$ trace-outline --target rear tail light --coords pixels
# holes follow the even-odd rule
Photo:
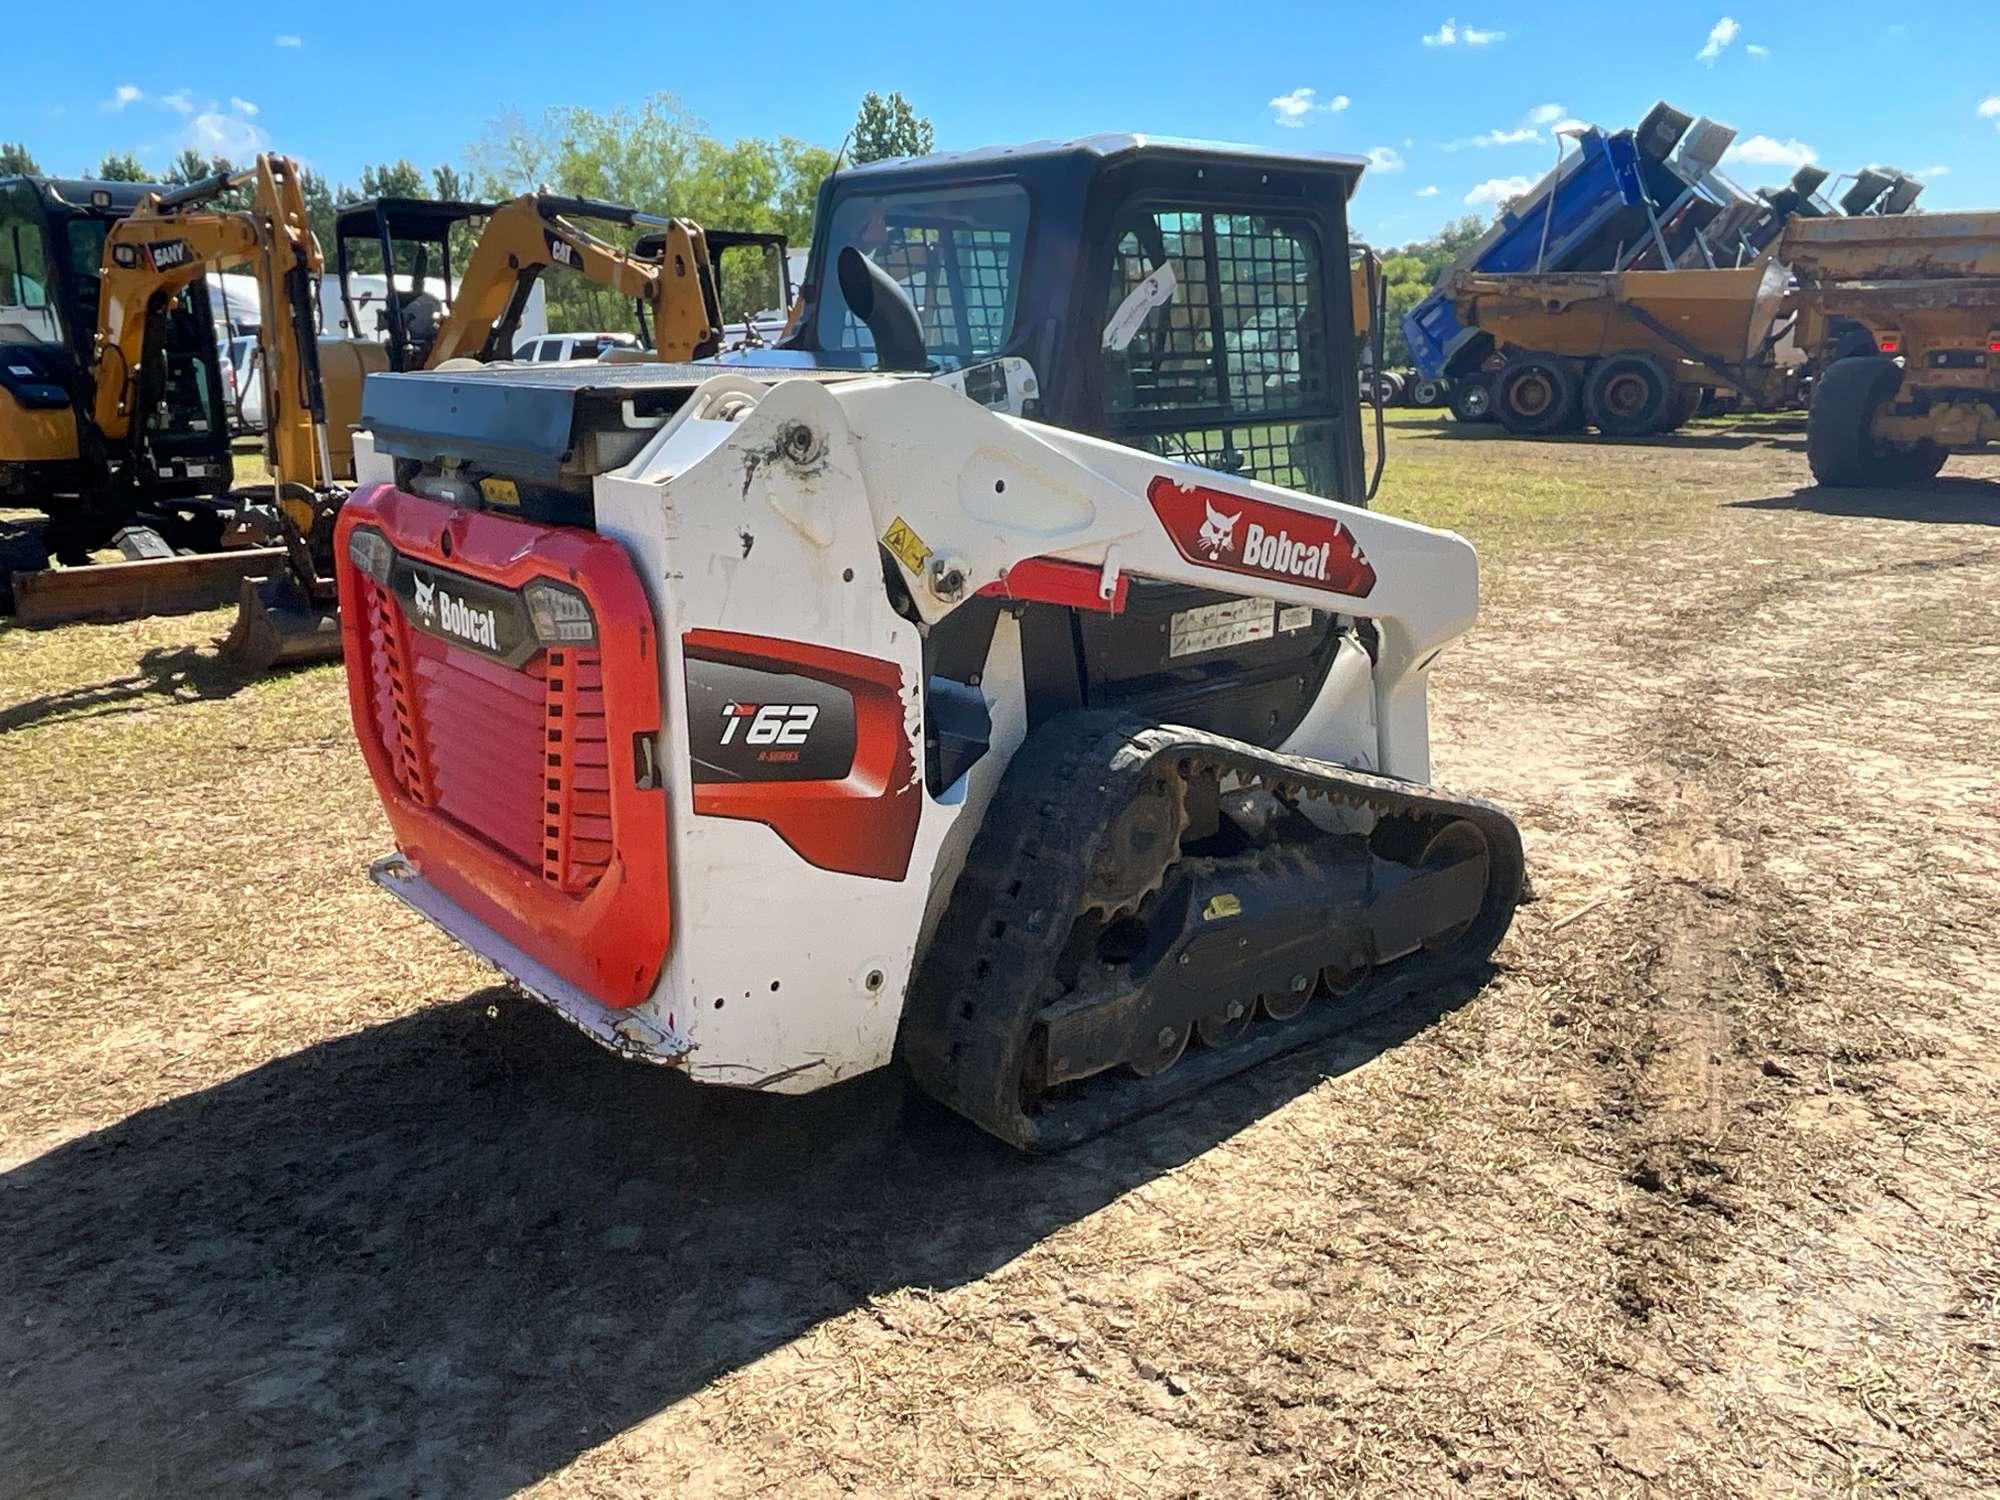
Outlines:
[[[387,587],[394,554],[392,545],[382,533],[370,527],[356,527],[350,534],[348,542],[348,555],[355,567],[379,586]]]
[[[1878,338],[1878,348],[1880,353],[1884,355],[1894,355],[1900,351],[1901,343],[1898,336],[1891,334],[1886,334]]]
[[[543,644],[553,645],[594,644],[596,640],[595,622],[588,604],[581,593],[542,578],[526,584],[523,594],[536,636]]]

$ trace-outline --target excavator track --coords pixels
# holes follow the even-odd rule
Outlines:
[[[1398,999],[1482,972],[1521,900],[1524,870],[1519,830],[1496,806],[1422,786],[1127,715],[1090,711],[1060,715],[1033,732],[1007,768],[911,988],[902,1038],[903,1057],[921,1089],[1020,1150],[1057,1151],[1206,1088],[1228,1076],[1346,1029]]]

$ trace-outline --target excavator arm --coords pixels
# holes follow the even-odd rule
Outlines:
[[[274,476],[281,482],[315,487],[330,481],[314,319],[314,283],[322,268],[321,252],[309,225],[297,165],[289,158],[264,155],[250,168],[144,199],[134,213],[112,226],[104,245],[96,356],[95,423],[108,443],[131,440],[143,397],[143,369],[159,320],[174,296],[212,269],[249,265],[258,284],[262,314],[258,335],[268,382],[266,415]],[[231,190],[248,191],[247,209],[216,208],[215,200]]]
[[[530,292],[542,273],[552,267],[567,268],[649,310],[657,359],[683,362],[713,353],[721,339],[720,305],[702,228],[685,219],[662,220],[619,205],[531,192],[499,206],[487,222],[463,274],[454,304],[441,323],[425,364],[432,369],[456,357],[488,361],[507,358]],[[658,261],[632,254],[579,228],[574,218],[663,228],[666,243]]]

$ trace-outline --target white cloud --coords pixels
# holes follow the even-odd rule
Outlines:
[[[1746,53],[1753,58],[1766,59],[1771,55],[1770,48],[1766,45],[1754,43],[1748,43],[1745,47]]]
[[[1470,206],[1499,206],[1527,192],[1533,185],[1532,179],[1517,175],[1508,177],[1489,179],[1479,184],[1466,194],[1463,201]]]
[[[1554,103],[1546,103],[1535,107],[1528,112],[1526,118],[1531,125],[1540,126],[1550,125],[1563,117],[1565,112],[1562,105]]]
[[[1994,119],[1996,130],[2000,130],[2000,95],[1986,98],[1978,107],[1978,113],[1981,118]]]
[[[1951,169],[1948,165],[1934,165],[1922,169],[1912,174],[1921,180],[1930,181],[1950,175]]]
[[[274,46],[281,48],[300,48],[303,44],[302,37],[292,34],[281,34],[274,37]]]
[[[1347,109],[1352,101],[1343,93],[1323,102],[1317,102],[1316,90],[1309,87],[1301,87],[1267,101],[1277,124],[1293,127],[1303,127],[1310,115],[1315,112],[1336,113]]]
[[[1473,47],[1485,46],[1505,40],[1507,33],[1502,30],[1482,29],[1471,26],[1460,27],[1454,18],[1447,18],[1436,32],[1423,34],[1421,43],[1428,47],[1450,47],[1462,44]]]
[[[1734,42],[1740,31],[1740,23],[1728,16],[1724,16],[1712,27],[1705,44],[1696,57],[1706,66],[1712,67],[1721,54]]]
[[[1476,136],[1461,138],[1445,143],[1442,149],[1453,152],[1469,148],[1485,148],[1521,144],[1540,140],[1540,132],[1532,127],[1522,127],[1515,129],[1495,129]]]
[[[212,109],[194,115],[185,138],[185,143],[207,154],[224,156],[236,160],[254,155],[264,148],[268,139],[261,129],[239,115],[221,113]]]
[[[142,90],[131,84],[121,84],[116,87],[112,99],[106,102],[106,107],[113,110],[122,110],[131,104],[140,100],[144,97]]]
[[[1793,170],[1814,164],[1821,155],[1796,136],[1780,140],[1774,136],[1751,136],[1746,140],[1739,140],[1722,154],[1722,160],[1745,166],[1787,166]]]
[[[1406,164],[1398,151],[1388,146],[1377,146],[1370,149],[1366,154],[1369,163],[1379,174],[1402,170]]]
[[[259,106],[249,100],[236,96],[231,96],[229,102],[232,108],[239,113],[246,116],[254,116],[260,113]]]
[[[1735,142],[1725,153],[1723,159],[1725,163],[1796,169],[1817,161],[1817,151],[1794,137],[1781,141],[1768,135],[1757,134]]]
[[[1414,192],[1416,197],[1423,198],[1431,198],[1439,195],[1440,189],[1435,185],[1428,185]]]
[[[165,107],[184,116],[192,115],[197,111],[189,90],[184,87],[159,98],[158,102]]]
[[[1556,121],[1551,132],[1557,134],[1569,132],[1580,132],[1589,128],[1588,123],[1573,116]]]

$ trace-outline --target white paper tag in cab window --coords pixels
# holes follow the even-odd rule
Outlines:
[[[1174,613],[1169,621],[1169,656],[1176,657],[1201,653],[1272,638],[1275,606],[1270,600],[1237,599]]]
[[[1170,260],[1157,267],[1125,297],[1103,330],[1102,349],[1109,351],[1121,351],[1126,348],[1155,309],[1172,299],[1176,286],[1176,277]]]

